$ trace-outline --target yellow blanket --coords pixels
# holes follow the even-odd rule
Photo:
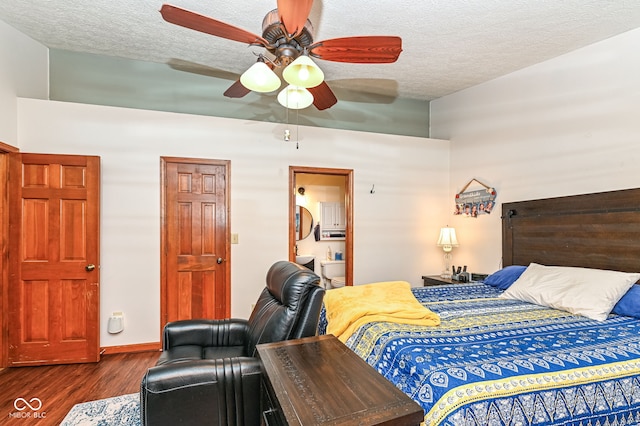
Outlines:
[[[332,334],[344,343],[360,326],[370,322],[379,321],[431,326],[436,326],[440,324],[440,319],[438,315],[421,305],[413,294],[409,283],[402,281],[393,281],[354,286],[349,286],[326,291],[324,299],[327,321],[327,334]]]

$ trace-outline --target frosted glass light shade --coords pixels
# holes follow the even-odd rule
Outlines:
[[[241,75],[240,80],[243,86],[253,91],[263,93],[272,92],[280,88],[281,82],[277,75],[262,61],[258,61]]]
[[[439,239],[438,238],[437,246],[442,247],[445,252],[450,252],[453,247],[457,247],[459,244],[457,238],[456,233],[454,228],[444,227],[446,228],[441,228]]]
[[[277,98],[279,103],[283,106],[290,109],[302,109],[308,107],[313,103],[314,99],[313,95],[307,90],[305,88],[289,85],[278,94]]]
[[[322,83],[324,78],[324,75],[321,69],[307,56],[301,55],[284,69],[282,75],[286,82],[292,85],[306,88],[315,87]]]

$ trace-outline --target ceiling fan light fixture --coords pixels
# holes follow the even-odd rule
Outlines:
[[[275,72],[264,63],[264,61],[260,59],[241,75],[240,81],[246,88],[256,92],[265,93],[276,91],[281,86],[281,82]]]
[[[283,70],[282,76],[286,82],[292,85],[307,88],[316,87],[322,83],[324,79],[324,74],[320,68],[313,62],[309,56],[301,55],[296,59]]]
[[[262,28],[262,36],[216,19],[169,4],[163,4],[160,11],[163,19],[172,24],[225,39],[263,48],[274,58],[264,66],[265,58],[259,55],[257,64],[248,70],[224,92],[224,96],[232,98],[240,98],[252,91],[267,93],[278,89],[281,83],[273,71],[277,66],[278,75],[281,71],[288,84],[311,90],[308,94],[300,91],[287,90],[279,102],[289,108],[303,108],[313,103],[318,110],[328,109],[338,101],[330,86],[324,82],[323,71],[310,59],[309,55],[326,61],[367,64],[380,64],[396,62],[402,50],[402,39],[397,36],[370,36],[342,37],[314,42],[314,30],[309,18],[314,0],[277,0],[277,8],[269,12],[264,18]],[[298,100],[289,99],[289,91],[291,96]]]
[[[283,106],[289,109],[303,109],[309,107],[313,103],[314,99],[313,95],[309,91],[302,87],[291,85],[289,85],[278,94],[277,98],[279,103]]]

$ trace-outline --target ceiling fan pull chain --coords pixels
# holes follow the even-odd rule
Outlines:
[[[296,149],[299,149],[299,110],[296,110]]]

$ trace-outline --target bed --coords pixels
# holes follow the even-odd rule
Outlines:
[[[636,189],[502,204],[504,270],[494,275],[502,279],[499,286],[482,283],[459,284],[410,289],[418,302],[440,317],[439,326],[420,326],[383,321],[368,322],[356,329],[344,342],[380,373],[422,406],[425,412],[425,425],[602,425],[615,426],[640,424],[640,298],[626,300],[640,286],[634,284],[636,276],[627,273],[628,285],[623,292],[627,305],[616,314],[607,315],[605,320],[593,320],[582,315],[501,296],[518,285],[513,283],[533,270],[533,266],[595,268],[633,273],[640,270],[640,191]],[[323,311],[321,331],[327,329],[326,317]],[[604,292],[609,282],[608,278],[601,283]],[[512,274],[518,267],[520,274]]]

